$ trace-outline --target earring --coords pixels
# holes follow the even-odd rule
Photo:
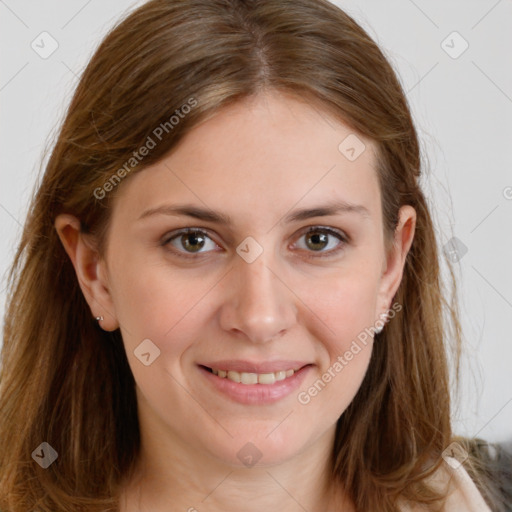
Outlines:
[[[380,318],[383,320],[384,324],[375,328],[375,333],[378,334],[382,332],[386,323],[387,323],[387,313],[384,313],[380,315]]]
[[[102,316],[98,316],[95,318],[98,323],[99,323],[99,322],[104,320],[104,317]]]

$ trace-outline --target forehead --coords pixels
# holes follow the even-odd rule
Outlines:
[[[258,220],[270,222],[273,216],[280,216],[295,205],[302,207],[335,200],[363,204],[376,215],[380,196],[376,172],[375,146],[371,141],[356,133],[347,125],[322,111],[317,106],[289,95],[273,92],[259,94],[221,109],[212,117],[194,127],[166,157],[159,162],[130,177],[118,199],[118,206],[129,218],[150,207],[179,200],[222,211],[231,216],[242,219],[258,211]]]

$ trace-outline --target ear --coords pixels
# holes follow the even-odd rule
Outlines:
[[[92,317],[102,316],[103,320],[100,323],[101,328],[107,331],[113,331],[119,327],[115,314],[115,310],[108,284],[106,264],[104,260],[100,258],[92,235],[81,232],[81,223],[76,217],[66,214],[62,214],[57,217],[54,225],[62,244],[74,267],[80,287],[91,310]]]
[[[391,249],[384,262],[379,290],[378,307],[381,312],[381,316],[389,310],[391,306],[391,302],[399,286],[402,279],[406,258],[413,241],[416,224],[416,211],[411,205],[405,205],[400,208],[399,215],[399,221],[394,234],[394,241]]]

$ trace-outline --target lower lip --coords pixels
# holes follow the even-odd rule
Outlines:
[[[201,372],[217,390],[236,402],[249,405],[261,405],[274,403],[288,396],[300,386],[306,375],[312,367],[312,365],[307,365],[296,372],[290,377],[272,384],[252,384],[248,385],[235,382],[226,378],[221,378],[212,373],[204,367],[198,366]]]

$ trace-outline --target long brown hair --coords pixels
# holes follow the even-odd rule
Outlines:
[[[120,483],[135,465],[140,444],[135,386],[119,331],[107,334],[95,325],[71,264],[53,226],[58,213],[71,213],[81,220],[82,231],[95,235],[103,252],[113,199],[129,176],[160,160],[195,126],[223,107],[266,89],[281,90],[308,99],[311,104],[336,117],[376,143],[386,243],[389,249],[401,205],[412,205],[417,213],[415,238],[406,260],[403,278],[394,300],[404,307],[377,337],[370,365],[360,390],[338,422],[332,461],[332,478],[344,485],[360,511],[397,511],[397,498],[433,505],[442,497],[425,482],[441,466],[443,450],[452,442],[447,338],[457,360],[462,339],[458,317],[454,274],[450,266],[453,289],[451,302],[440,278],[439,259],[433,222],[419,183],[422,168],[418,138],[402,86],[381,50],[352,18],[326,0],[151,0],[128,15],[110,31],[92,57],[79,82],[38,188],[35,192],[9,278],[0,381],[0,437],[5,448],[0,451],[0,509],[11,512],[42,511],[117,510]],[[42,442],[48,442],[58,453],[57,461],[44,470],[30,456]],[[133,152],[145,144],[149,136],[156,143],[142,162],[132,162]]]

